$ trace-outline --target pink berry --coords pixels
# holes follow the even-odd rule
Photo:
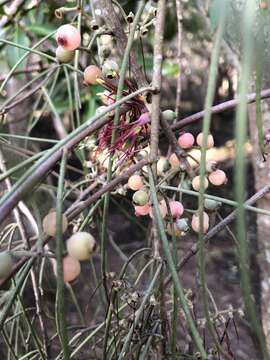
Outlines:
[[[138,216],[145,216],[149,214],[150,210],[150,205],[148,204],[146,204],[142,206],[137,206],[133,207],[135,208],[135,215]]]
[[[195,140],[193,135],[190,133],[185,133],[181,135],[180,135],[178,139],[178,143],[181,148],[184,149],[188,149],[192,147],[194,143]]]
[[[192,186],[195,191],[199,191],[200,187],[200,176],[197,176],[193,178],[192,182]],[[207,187],[208,189],[209,183],[207,179],[206,177],[204,180],[204,187],[206,191]]]
[[[65,49],[65,50],[72,51],[76,49],[80,46],[81,40],[81,36],[79,30],[73,26],[69,24],[66,24],[59,27],[56,33],[56,38],[58,45]]]
[[[171,201],[169,204],[171,213],[173,218],[177,218],[181,217],[184,211],[184,209],[182,203],[177,201]]]
[[[200,227],[199,214],[194,214],[192,217],[192,219],[191,226],[194,231],[198,233],[200,231]],[[209,227],[209,217],[207,213],[203,212],[203,233],[206,233],[208,231]]]
[[[128,186],[131,190],[136,191],[140,190],[143,186],[143,180],[141,176],[139,175],[133,175],[129,178],[128,182]]]
[[[219,169],[215,171],[211,173],[210,173],[208,177],[210,182],[214,185],[216,186],[220,186],[226,183],[227,182],[227,178],[225,172]]]
[[[79,261],[69,255],[68,255],[63,258],[63,274],[64,282],[71,282],[76,279],[79,275],[81,271],[81,266]],[[52,259],[53,270],[56,276],[57,276],[57,263],[56,259]]]
[[[97,83],[97,79],[103,78],[102,77],[102,73],[100,69],[95,65],[89,65],[89,66],[85,68],[84,73],[84,80],[87,84],[92,85],[98,84]]]
[[[76,279],[79,275],[81,271],[81,267],[80,262],[76,259],[68,255],[67,256],[63,258],[63,270],[64,282],[70,282]]]
[[[210,135],[212,134],[208,135],[207,142],[207,148],[212,148],[214,145],[214,140],[212,135]],[[203,143],[203,133],[199,133],[197,136],[196,141],[199,146],[202,147]]]

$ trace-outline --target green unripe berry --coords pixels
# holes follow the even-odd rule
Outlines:
[[[204,207],[206,210],[213,211],[217,210],[221,205],[221,202],[215,200],[209,199],[205,199],[204,202]]]
[[[80,261],[88,260],[94,253],[97,247],[97,246],[96,242],[94,238],[90,233],[84,232],[77,232],[72,235],[67,241],[67,250],[69,255],[74,258]]]
[[[72,61],[74,57],[75,53],[75,51],[69,51],[64,49],[63,47],[59,46],[58,46],[56,50],[56,56],[57,60],[61,63],[68,63]]]
[[[133,195],[133,202],[137,205],[143,206],[147,204],[149,200],[149,195],[146,191],[142,190],[138,190],[140,191],[136,191]]]
[[[167,121],[170,122],[171,122],[176,119],[176,113],[173,111],[168,109],[168,110],[163,111],[162,114],[162,118]]]
[[[11,272],[12,270],[12,265],[13,263],[11,255],[7,252],[6,251],[0,253],[0,279],[3,278],[7,277]]]

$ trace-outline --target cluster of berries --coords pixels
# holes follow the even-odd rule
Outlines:
[[[81,272],[81,268],[80,261],[84,261],[89,259],[93,255],[95,251],[97,246],[96,242],[94,238],[90,233],[86,232],[76,232],[66,241],[67,255],[63,259],[63,276],[65,282],[70,282],[77,278]],[[44,217],[43,222],[43,229],[44,233],[54,238],[56,234],[56,211],[51,211]],[[68,227],[68,221],[65,215],[62,215],[62,234],[66,231]],[[57,265],[55,258],[52,262],[55,275],[57,271]]]
[[[159,206],[161,216],[166,220],[170,215],[174,221],[173,225],[175,234],[180,236],[184,234],[189,230],[190,226],[195,232],[199,233],[199,217],[198,213],[192,214],[191,222],[187,217],[183,217],[185,210],[182,202],[171,200],[167,201],[158,193],[160,199]],[[148,189],[144,179],[147,175],[147,170],[139,174],[132,175],[129,179],[127,185],[130,190],[134,191],[133,198],[133,203],[136,216],[144,216],[148,215],[152,218],[153,210]],[[212,161],[208,161],[206,165],[207,177],[205,177],[204,186],[206,190],[210,183],[215,186],[221,186],[227,183],[227,177],[224,171],[217,168],[216,162]],[[165,178],[171,165],[171,170],[182,172],[185,167],[181,167],[181,162],[174,152],[168,159],[161,155],[157,162],[157,175]],[[187,156],[194,146],[202,148],[203,133],[197,135],[196,140],[190,132],[181,133],[178,139],[178,143],[180,148],[186,151]],[[220,206],[219,202],[209,199],[205,199],[204,207],[205,211],[203,214],[203,232],[206,233],[209,228],[209,217],[207,212],[215,211]],[[200,185],[200,176],[197,175],[188,181],[195,191],[199,191]],[[214,140],[212,135],[209,135],[207,141],[207,149],[214,147]],[[167,229],[168,233],[172,234],[171,223],[168,221]],[[145,149],[146,154],[149,149]]]

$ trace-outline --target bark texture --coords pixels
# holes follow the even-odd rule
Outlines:
[[[258,250],[257,261],[260,268],[261,302],[261,312],[263,328],[265,333],[268,348],[270,351],[270,216],[259,214],[257,216],[257,236]],[[258,134],[256,126],[256,104],[249,105],[249,115],[250,135],[253,148],[252,157],[255,179],[255,186],[257,191],[264,186],[270,183],[270,155],[266,156],[266,160],[264,163],[261,153],[258,141]],[[270,116],[269,107],[267,104],[263,104],[263,113],[264,133],[267,138],[270,134]],[[258,201],[257,206],[266,210],[270,211],[270,192]],[[270,154],[270,146],[266,145],[266,152]]]

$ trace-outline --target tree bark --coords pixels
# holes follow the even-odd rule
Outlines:
[[[257,214],[257,238],[258,250],[257,260],[260,270],[261,304],[261,311],[262,323],[268,348],[270,352],[270,269],[270,217],[266,215]],[[252,157],[255,179],[255,188],[257,190],[270,183],[270,156],[266,156],[266,160],[264,163],[258,141],[258,133],[256,125],[256,104],[249,105],[249,115],[250,137],[253,148]],[[264,135],[270,134],[269,108],[267,104],[262,104],[263,108]],[[270,211],[270,194],[268,193],[257,202],[257,207]],[[270,152],[270,147],[269,144],[266,148],[266,152]]]

